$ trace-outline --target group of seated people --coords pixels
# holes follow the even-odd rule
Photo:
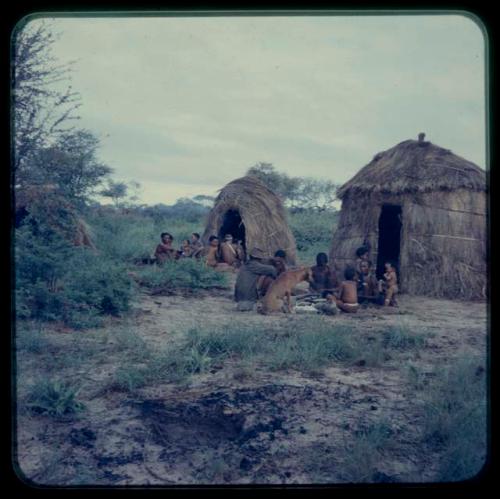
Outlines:
[[[235,301],[255,301],[263,297],[271,284],[278,276],[287,270],[285,250],[277,250],[272,258],[266,257],[260,249],[253,249],[247,257],[241,241],[234,241],[231,234],[226,234],[221,244],[217,235],[210,236],[208,246],[204,247],[198,233],[192,233],[191,240],[183,240],[181,246],[177,251],[173,246],[173,236],[165,231],[161,236],[161,242],[155,250],[156,263],[161,264],[168,260],[176,260],[184,258],[193,258],[202,259],[206,265],[220,271],[240,269],[235,291]],[[396,295],[398,291],[396,267],[392,262],[385,262],[384,280],[377,280],[372,263],[369,258],[369,246],[362,245],[356,252],[356,265],[345,268],[343,281],[339,283],[335,271],[329,266],[327,253],[318,253],[316,257],[316,265],[311,267],[312,280],[309,284],[309,292],[321,296],[344,312],[352,313],[357,311],[361,303],[371,303],[382,305],[397,306]]]
[[[377,280],[368,256],[370,251],[363,246],[357,252],[356,266],[349,266],[345,269],[343,282],[338,282],[336,274],[328,263],[328,257],[324,252],[316,255],[316,265],[311,267],[312,279],[309,284],[309,294],[317,294],[336,307],[344,312],[351,313],[357,312],[361,303],[397,306],[395,296],[398,290],[397,283],[396,269],[392,262],[386,262],[384,280]],[[266,258],[263,252],[257,248],[250,253],[248,262],[240,269],[235,289],[235,299],[239,304],[238,310],[249,310],[252,302],[260,299],[265,295],[270,285],[279,275],[287,270],[286,261],[286,253],[282,250],[278,250],[272,258]]]
[[[334,302],[341,311],[348,312],[357,312],[359,304],[371,302],[378,305],[393,306],[398,307],[396,296],[398,292],[396,266],[391,260],[384,263],[385,271],[383,275],[384,279],[377,280],[372,263],[369,259],[369,250],[368,246],[361,246],[356,252],[357,259],[355,267],[347,266],[344,272],[344,281],[338,284],[331,280],[329,286],[318,290],[327,301]],[[312,268],[314,273],[314,269],[326,265],[326,255],[320,253],[317,258],[317,266]],[[325,271],[327,276],[329,271]]]
[[[183,258],[201,258],[204,248],[200,240],[200,235],[197,233],[192,233],[191,240],[183,240],[181,246],[177,251],[173,246],[174,237],[168,232],[163,232],[161,235],[161,241],[157,246],[154,253],[155,261],[157,264],[161,265],[167,261],[171,260],[175,260]]]
[[[154,254],[155,262],[161,265],[168,260],[177,260],[183,258],[193,258],[202,259],[209,266],[221,271],[228,270],[234,270],[240,267],[245,261],[245,252],[241,241],[234,242],[231,234],[226,234],[222,243],[219,242],[219,238],[214,235],[210,236],[208,246],[203,246],[198,233],[191,233],[191,240],[183,240],[179,249],[175,249],[173,245],[174,237],[168,232],[161,233],[161,241],[157,246]]]

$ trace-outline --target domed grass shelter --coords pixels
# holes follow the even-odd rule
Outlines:
[[[485,298],[487,273],[486,223],[487,189],[485,171],[473,163],[425,140],[425,134],[421,133],[417,140],[407,140],[390,149],[379,153],[337,192],[342,204],[338,226],[333,238],[330,256],[338,272],[342,272],[348,264],[354,264],[356,249],[364,243],[369,243],[371,258],[376,267],[377,278],[382,278],[384,262],[392,259],[397,265],[400,292],[439,297],[473,299]]]
[[[231,234],[235,240],[241,240],[247,254],[256,246],[272,257],[279,248],[286,252],[288,264],[294,265],[296,261],[296,243],[287,221],[286,211],[280,198],[256,177],[247,176],[234,180],[221,189],[207,218],[206,228],[202,237],[203,244],[207,245],[210,235],[216,235],[222,240],[227,233]]]

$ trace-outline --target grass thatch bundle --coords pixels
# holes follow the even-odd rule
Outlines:
[[[288,262],[293,265],[296,260],[296,244],[292,233],[288,225],[285,209],[279,197],[275,194],[256,177],[246,176],[231,182],[221,189],[207,218],[206,228],[202,238],[204,244],[208,244],[208,240],[211,235],[215,235],[222,239],[228,232],[237,240],[242,241],[248,254],[255,246],[261,249],[269,256],[273,256],[276,251],[282,248],[286,253]]]
[[[398,269],[401,292],[451,298],[484,298],[486,291],[486,173],[476,165],[444,149],[425,141],[422,136],[419,141],[407,140],[388,150],[377,155],[349,181],[339,189],[338,194],[343,202],[338,227],[334,235],[330,256],[339,272],[356,260],[356,249],[366,242],[371,247],[370,256],[377,269],[378,278],[382,277],[384,260],[394,260]]]
[[[52,229],[77,246],[86,246],[95,249],[90,233],[90,229],[88,225],[79,215],[76,210],[70,202],[57,192],[57,186],[51,184],[35,185],[20,189],[15,192],[15,222],[17,227],[28,215],[31,215],[35,221],[42,216]]]

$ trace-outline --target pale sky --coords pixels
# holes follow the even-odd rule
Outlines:
[[[172,204],[177,198],[199,194],[214,195],[224,184],[244,174],[247,168],[260,161],[273,163],[277,169],[293,176],[312,176],[344,183],[379,152],[424,132],[427,139],[486,168],[485,125],[485,43],[481,30],[471,19],[458,15],[359,16],[124,18],[58,18],[53,25],[63,33],[53,52],[62,62],[77,59],[71,85],[82,95],[80,126],[92,130],[102,141],[99,159],[115,169],[115,179],[142,183],[141,202]]]

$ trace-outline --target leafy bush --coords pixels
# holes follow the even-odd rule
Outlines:
[[[42,380],[32,386],[28,396],[27,405],[28,409],[35,413],[58,417],[63,416],[76,414],[84,409],[84,405],[76,399],[78,388],[70,382],[58,380]]]
[[[35,233],[30,223],[23,224],[16,232],[15,264],[16,276],[16,313],[19,318],[46,320],[61,320],[73,327],[82,328],[98,325],[100,316],[104,314],[118,314],[128,309],[130,301],[134,293],[133,282],[127,274],[124,265],[84,247],[75,247],[49,227],[38,221]]]
[[[144,268],[137,272],[142,285],[151,288],[160,288],[164,290],[169,290],[177,288],[202,289],[207,289],[217,287],[224,287],[227,283],[227,277],[225,273],[218,272],[211,268],[206,266],[203,262],[195,259],[182,259],[180,260],[167,262],[162,266],[152,266]]]
[[[314,264],[317,253],[322,252],[329,253],[334,230],[337,224],[339,212],[331,210],[320,211],[308,209],[297,211],[289,211],[288,218],[291,229],[296,241],[298,256],[301,262],[307,264]]]

